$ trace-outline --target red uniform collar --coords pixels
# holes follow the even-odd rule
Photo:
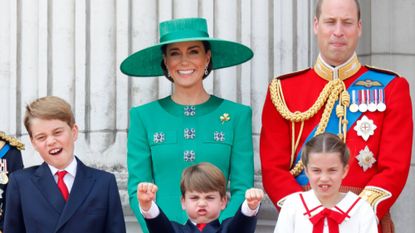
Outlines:
[[[336,79],[344,80],[352,76],[358,72],[361,67],[361,65],[358,59],[356,54],[354,53],[353,55],[348,61],[341,65],[334,67],[328,64],[322,59],[321,55],[319,55],[316,62],[314,66],[314,69],[317,74],[324,79],[328,81]]]

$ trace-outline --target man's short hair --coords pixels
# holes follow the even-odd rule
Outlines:
[[[318,20],[321,14],[321,7],[324,0],[317,0],[315,12],[316,19],[317,18]],[[354,0],[355,3],[357,8],[357,13],[358,19],[359,21],[361,17],[361,13],[360,4],[358,0]]]

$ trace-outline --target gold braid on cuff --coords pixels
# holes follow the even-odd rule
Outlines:
[[[392,196],[391,192],[388,191],[379,187],[373,186],[366,186],[359,195],[362,199],[366,200],[372,207],[376,214],[377,207],[379,203],[391,197],[393,197]]]

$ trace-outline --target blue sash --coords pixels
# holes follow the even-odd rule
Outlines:
[[[8,143],[6,143],[0,150],[0,159],[3,158],[4,155],[9,151],[10,147]]]
[[[395,75],[387,74],[369,70],[362,75],[353,82],[347,90],[350,94],[354,89],[357,94],[359,90],[366,89],[372,89],[367,87],[354,85],[359,81],[364,81],[368,79],[379,82],[384,86],[381,88],[385,88],[395,77]],[[337,135],[338,132],[339,122],[335,109],[333,109],[330,116],[325,132],[329,132]],[[347,132],[350,128],[361,116],[363,112],[350,112],[349,108],[347,108],[347,121],[348,119]],[[303,186],[308,184],[308,179],[305,174],[304,169],[296,178],[297,183]],[[308,136],[302,146],[312,138],[313,138],[317,129],[318,125],[317,125]],[[298,153],[295,163],[296,164],[301,158],[302,147]],[[334,107],[339,103],[336,100]],[[380,88],[378,87],[371,87],[374,88]]]

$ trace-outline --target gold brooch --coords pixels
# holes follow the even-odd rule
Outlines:
[[[230,117],[228,113],[224,113],[221,117],[220,115],[220,119],[223,125],[224,121],[225,122],[230,120]]]

